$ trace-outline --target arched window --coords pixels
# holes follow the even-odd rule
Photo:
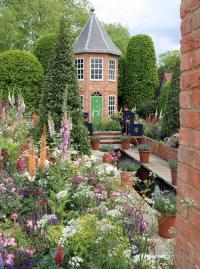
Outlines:
[[[95,92],[90,96],[101,96],[103,95],[99,92]]]

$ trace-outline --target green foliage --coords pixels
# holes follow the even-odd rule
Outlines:
[[[176,63],[177,59],[180,55],[180,51],[178,50],[171,50],[173,51],[168,51],[159,55],[159,66],[158,71],[160,79],[164,73],[165,72],[172,72]]]
[[[126,60],[125,85],[125,101],[131,108],[138,107],[142,104],[154,99],[157,90],[159,86],[157,69],[156,64],[156,59],[154,45],[152,40],[150,36],[144,35],[136,35],[131,38],[128,45]]]
[[[96,131],[117,131],[121,130],[121,129],[119,121],[107,120],[106,120],[102,122],[97,124],[94,124],[93,129]]]
[[[128,28],[119,23],[114,23],[110,24],[106,24],[104,25],[106,30],[110,37],[117,47],[121,50],[122,54],[122,55],[126,55],[127,48],[129,40],[130,40],[130,36]]]
[[[114,147],[111,145],[102,145],[100,149],[102,152],[113,152],[114,151]]]
[[[100,137],[98,136],[90,136],[90,140],[93,141],[100,141]]]
[[[42,81],[44,77],[43,72],[44,72],[42,66],[34,55],[28,52],[15,50],[11,50],[4,52],[0,53],[0,91],[2,91],[4,98],[7,98],[9,91],[13,92],[16,96],[20,91],[24,99],[25,103],[28,108],[38,108],[40,98]]]
[[[63,16],[68,19],[69,25],[71,26],[71,30],[70,34],[74,37],[77,35],[82,28],[88,18],[90,6],[89,2],[86,0],[69,0],[65,1],[59,0],[58,1],[52,0],[41,0],[43,1],[33,0],[29,1],[29,0],[18,1],[14,0],[1,0],[0,19],[0,51],[16,48],[19,49],[32,50],[38,38],[44,34],[51,32],[56,32],[61,18]]]
[[[141,104],[140,107],[137,108],[137,113],[140,118],[145,119],[153,114],[157,112],[156,111],[158,107],[158,102],[153,100],[151,100],[147,102]]]
[[[160,192],[154,195],[153,199],[154,203],[154,208],[160,212],[163,213],[173,216],[176,215],[176,196],[172,193],[168,192],[164,191],[166,192]]]
[[[167,96],[169,89],[171,85],[171,81],[168,81],[164,86],[162,90],[162,91],[159,101],[159,111],[165,112],[164,111],[164,110],[166,106]]]
[[[33,53],[38,59],[41,63],[44,69],[45,73],[47,72],[47,69],[53,54],[53,52],[55,48],[56,42],[56,38],[57,38],[56,34],[52,33],[53,34],[46,34],[41,37],[40,38],[37,42],[34,49]]]
[[[67,82],[68,75],[69,69],[69,60],[70,62],[69,56],[67,53],[71,45],[69,36],[64,20],[61,20],[60,28],[58,34],[55,50],[46,75],[43,87],[40,110],[40,124],[41,128],[47,122],[48,114],[50,113],[55,125],[55,129],[57,132],[60,128],[60,124],[63,116],[63,98]]]
[[[119,101],[119,105],[123,105],[125,103],[124,99],[125,85],[125,57],[120,56],[122,57],[119,58],[118,65],[118,91]]]
[[[131,139],[131,137],[127,135],[122,135],[121,137],[120,135],[120,140],[123,141],[130,141]]]
[[[172,135],[173,134],[178,132],[180,126],[179,113],[179,108],[180,110],[179,103],[180,83],[180,60],[178,59],[175,66],[173,71],[173,75],[171,83],[171,86],[168,91],[166,105],[164,111],[162,123],[162,136],[164,137],[168,137]]]
[[[150,146],[147,144],[141,144],[139,145],[138,146],[138,151],[140,152],[144,152],[142,151],[146,152],[149,152],[150,150]]]
[[[173,159],[173,161],[172,159],[169,163],[169,166],[171,170],[177,170],[178,166],[178,161]]]
[[[139,166],[138,164],[125,161],[121,161],[120,163],[119,161],[119,169],[124,170],[122,171],[132,172],[136,171],[140,168],[140,164]]]

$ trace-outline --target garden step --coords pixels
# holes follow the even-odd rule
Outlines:
[[[117,144],[121,145],[121,141],[119,140],[102,140],[101,139],[100,144]]]
[[[94,131],[94,135],[98,135],[99,136],[104,135],[111,136],[115,135],[113,136],[117,135],[120,136],[121,135],[121,131]]]
[[[103,135],[105,136],[101,136],[101,140],[120,140],[120,137],[118,136],[109,136],[105,135],[107,136]]]

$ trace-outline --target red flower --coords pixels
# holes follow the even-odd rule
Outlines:
[[[55,255],[54,259],[56,264],[61,266],[62,264],[63,266],[64,260],[64,248],[60,246],[59,246],[56,251],[55,254]]]

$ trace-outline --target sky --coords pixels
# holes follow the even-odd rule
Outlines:
[[[119,22],[128,27],[129,31],[131,35],[141,34],[146,34],[151,36],[154,42],[156,52],[157,56],[161,53],[171,50],[180,48],[180,19],[179,12],[180,4],[181,0],[114,0],[90,0],[90,1],[95,9],[95,13],[100,21],[107,23]]]

